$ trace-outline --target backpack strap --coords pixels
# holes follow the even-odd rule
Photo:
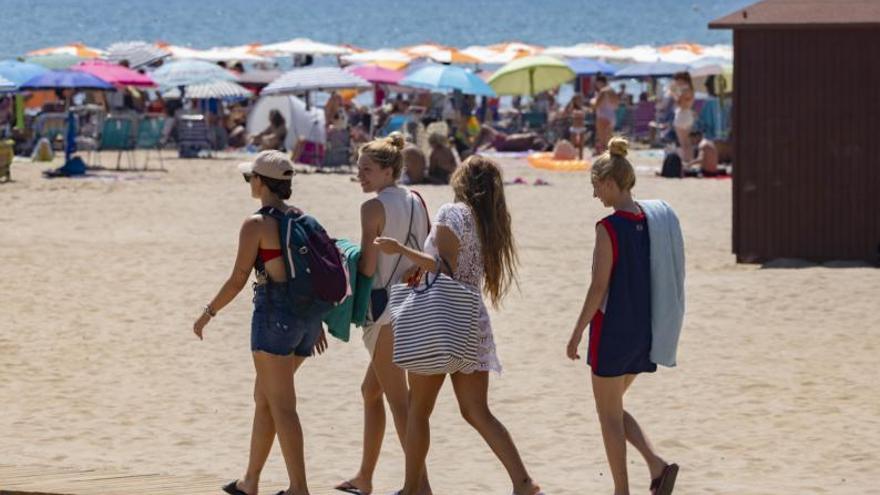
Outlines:
[[[416,196],[419,200],[424,208],[427,224],[427,229],[430,233],[431,227],[431,221],[426,202],[422,196],[418,191],[410,189],[410,192]]]

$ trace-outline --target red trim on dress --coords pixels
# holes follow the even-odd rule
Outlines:
[[[618,255],[618,243],[615,229],[614,228],[610,221],[607,218],[600,221],[599,224],[603,225],[608,233],[612,244],[613,256],[613,263],[612,268],[617,265]]]
[[[604,315],[601,310],[597,310],[590,323],[589,346],[589,361],[592,369],[594,370],[598,369],[598,364],[599,348],[601,337]]]
[[[636,214],[631,212],[620,210],[618,210],[613,214],[630,220],[639,221],[643,220],[646,218],[644,213],[640,211],[640,213]]]

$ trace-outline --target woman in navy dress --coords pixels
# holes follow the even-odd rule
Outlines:
[[[608,144],[608,150],[596,160],[592,168],[593,195],[602,201],[604,206],[613,208],[615,212],[597,223],[591,284],[580,315],[567,347],[567,356],[574,361],[580,359],[578,348],[588,323],[590,327],[587,361],[592,371],[592,386],[607,456],[615,485],[615,495],[629,495],[626,455],[626,441],[632,443],[645,458],[651,475],[651,494],[669,495],[672,491],[678,467],[668,463],[658,455],[635,419],[623,406],[623,396],[639,373],[656,371],[656,365],[650,359],[652,334],[651,329],[650,242],[645,216],[632,197],[631,190],[636,183],[633,167],[626,158],[628,143],[623,138],[612,138]]]

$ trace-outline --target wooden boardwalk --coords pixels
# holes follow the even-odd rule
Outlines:
[[[221,486],[229,481],[211,476],[180,476],[153,474],[138,474],[102,469],[91,469],[81,470],[41,466],[22,466],[0,465],[0,495],[193,495],[212,495],[223,494]],[[272,495],[287,487],[283,483],[267,483],[261,487],[260,493]],[[330,495],[335,492],[330,489],[310,491],[316,495]]]

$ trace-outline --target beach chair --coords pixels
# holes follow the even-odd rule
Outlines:
[[[53,146],[57,150],[63,149],[63,141],[66,131],[67,123],[66,121],[67,117],[65,113],[59,112],[47,112],[39,114],[35,122],[34,145],[42,138],[46,138]]]
[[[163,140],[163,132],[166,118],[160,116],[155,117],[146,117],[139,122],[137,127],[136,148],[146,150],[145,156],[144,169],[148,168],[149,162],[150,150],[154,150],[159,160],[160,165],[159,170],[165,170],[164,163],[161,151]]]
[[[543,132],[548,122],[548,115],[543,112],[524,112],[522,115],[522,123],[524,130],[529,131]]]
[[[632,135],[634,139],[645,141],[649,139],[652,133],[650,123],[655,120],[655,115],[656,111],[654,102],[639,102],[635,108],[632,119]]]
[[[12,181],[11,174],[11,167],[14,157],[14,141],[10,139],[0,140],[0,177],[6,182]]]
[[[116,170],[120,169],[123,155],[127,157],[129,168],[135,168],[134,153],[135,145],[134,134],[134,119],[129,116],[114,116],[110,115],[104,121],[100,137],[99,152],[94,155],[98,158],[97,162],[100,164],[101,151],[117,151]]]
[[[321,164],[321,168],[333,168],[351,165],[351,150],[350,133],[347,128],[333,128],[327,132],[326,140],[325,151]]]
[[[209,129],[204,115],[197,114],[181,116],[177,126],[177,139],[179,147],[179,158],[198,158],[202,152],[211,152],[212,146]]]

